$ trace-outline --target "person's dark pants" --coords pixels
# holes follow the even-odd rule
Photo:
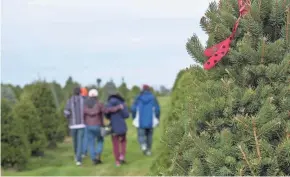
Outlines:
[[[126,142],[127,144],[126,138],[126,134],[124,135],[112,135],[113,152],[115,157],[115,161],[118,162],[125,159],[126,149]]]
[[[148,128],[146,129],[142,128],[138,128],[138,140],[142,150],[144,150],[142,151],[148,150],[150,151],[152,147],[153,133],[153,128]]]
[[[72,134],[73,143],[74,153],[77,161],[80,162],[82,161],[82,156],[81,158],[82,154],[83,140],[84,132],[84,128],[79,128],[77,129],[71,129],[71,136]]]

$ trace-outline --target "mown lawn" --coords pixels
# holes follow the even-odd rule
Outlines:
[[[65,142],[59,145],[57,149],[51,150],[46,151],[45,157],[41,158],[31,158],[28,165],[27,170],[21,172],[17,172],[12,170],[8,170],[2,171],[2,175],[9,176],[105,176],[113,176],[117,175],[126,176],[143,176],[148,174],[152,161],[157,157],[159,152],[163,150],[159,141],[161,134],[162,129],[162,125],[155,129],[154,136],[153,151],[152,149],[153,155],[150,157],[144,156],[140,150],[137,140],[137,133],[136,129],[132,126],[132,119],[128,119],[127,122],[128,128],[129,128],[127,136],[127,154],[126,159],[128,163],[120,167],[115,167],[114,158],[112,152],[112,146],[110,137],[106,137],[105,142],[104,151],[102,156],[103,164],[94,166],[88,157],[85,158],[82,166],[78,168],[75,164],[73,157],[73,153],[71,139],[67,138]],[[168,110],[169,97],[160,97],[159,100],[161,108],[162,120],[166,119],[166,115]]]

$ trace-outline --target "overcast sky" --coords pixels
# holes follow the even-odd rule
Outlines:
[[[37,79],[38,75],[50,81],[55,80],[63,84],[69,75],[82,84],[94,84],[97,77],[101,77],[104,82],[112,78],[118,85],[123,77],[129,86],[147,83],[151,85],[163,85],[171,87],[179,70],[194,63],[187,53],[185,47],[186,40],[194,33],[198,34],[203,42],[207,41],[206,36],[199,27],[199,21],[211,0],[2,0],[1,57],[2,82],[23,85]]]

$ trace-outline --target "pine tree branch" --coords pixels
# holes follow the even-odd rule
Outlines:
[[[286,25],[286,42],[288,45],[289,41],[289,32],[290,18],[290,6],[289,6],[286,11],[287,11],[287,17],[286,15],[287,20]]]
[[[255,176],[255,174],[252,169],[250,164],[245,153],[242,148],[241,145],[238,145],[239,148],[243,156],[243,158],[246,162],[253,176]]]
[[[236,117],[234,119],[241,123],[243,125],[247,128],[249,128],[248,125]]]
[[[194,35],[189,39],[188,38],[188,42],[186,44],[186,49],[188,53],[197,63],[202,64],[206,61],[206,57],[203,55],[203,51],[205,50],[198,37],[196,34],[192,34]]]
[[[275,122],[272,126],[267,128],[268,129],[264,129],[264,131],[260,132],[258,136],[259,137],[263,135],[264,133],[269,132],[267,131],[273,129],[273,127],[274,127],[281,124],[280,120],[279,122]],[[273,122],[274,122],[274,121],[273,120]],[[265,123],[265,125],[266,125],[266,124]]]
[[[242,176],[244,176],[244,165],[239,171],[239,175]]]
[[[261,160],[261,154],[259,142],[257,137],[256,124],[254,118],[252,118],[253,127],[253,131],[255,139],[256,148],[259,159]]]
[[[173,165],[174,164],[176,164],[180,170],[181,169],[184,173],[185,174],[187,174],[187,171],[178,163],[176,158],[175,157]]]
[[[266,39],[265,36],[262,40],[262,47],[261,60],[261,64],[264,64],[264,60],[265,50],[265,43]]]

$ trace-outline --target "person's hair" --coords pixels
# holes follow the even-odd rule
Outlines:
[[[75,87],[73,91],[73,95],[80,95],[81,91],[80,87]]]
[[[118,93],[114,94],[113,94],[109,96],[107,100],[109,101],[111,98],[116,98],[123,102],[125,102],[125,99]]]
[[[89,97],[85,103],[85,104],[88,108],[92,108],[96,105],[97,101],[97,97]]]

